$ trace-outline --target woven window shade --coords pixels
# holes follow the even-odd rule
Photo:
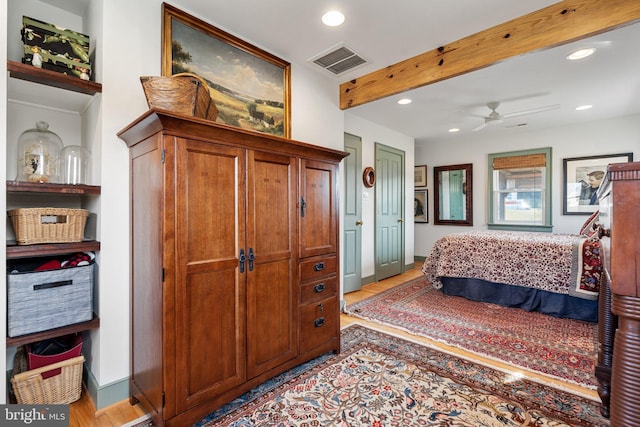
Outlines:
[[[493,170],[510,169],[541,167],[546,167],[546,153],[537,153],[535,154],[513,156],[494,158],[493,161]]]

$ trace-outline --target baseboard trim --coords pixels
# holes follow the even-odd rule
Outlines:
[[[127,377],[103,386],[99,386],[94,376],[85,366],[86,388],[97,410],[99,410],[129,398],[129,378]]]
[[[376,282],[375,275],[371,275],[373,276],[363,277],[361,280],[361,282],[362,286]]]

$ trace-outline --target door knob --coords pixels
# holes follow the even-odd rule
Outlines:
[[[360,226],[364,224],[363,223],[362,221],[356,221],[355,225],[357,226],[360,225]]]
[[[403,223],[404,221],[402,218],[398,219],[397,223],[398,222],[399,223]]]

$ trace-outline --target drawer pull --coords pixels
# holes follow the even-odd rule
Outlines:
[[[325,268],[325,263],[323,262],[319,262],[314,265],[314,271],[318,272],[324,270]]]
[[[64,286],[72,285],[74,281],[70,280],[64,280],[66,281],[53,282],[41,284],[34,285],[33,288],[34,291],[38,290],[49,289]]]
[[[325,323],[325,319],[324,317],[320,317],[314,321],[314,326],[317,327],[322,327]]]
[[[314,286],[314,292],[319,293],[325,291],[325,283],[319,283]]]

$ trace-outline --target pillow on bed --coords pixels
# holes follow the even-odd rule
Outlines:
[[[588,237],[594,237],[597,233],[597,224],[599,224],[599,212],[597,209],[593,214],[592,213],[585,222],[580,229],[579,234]]]

